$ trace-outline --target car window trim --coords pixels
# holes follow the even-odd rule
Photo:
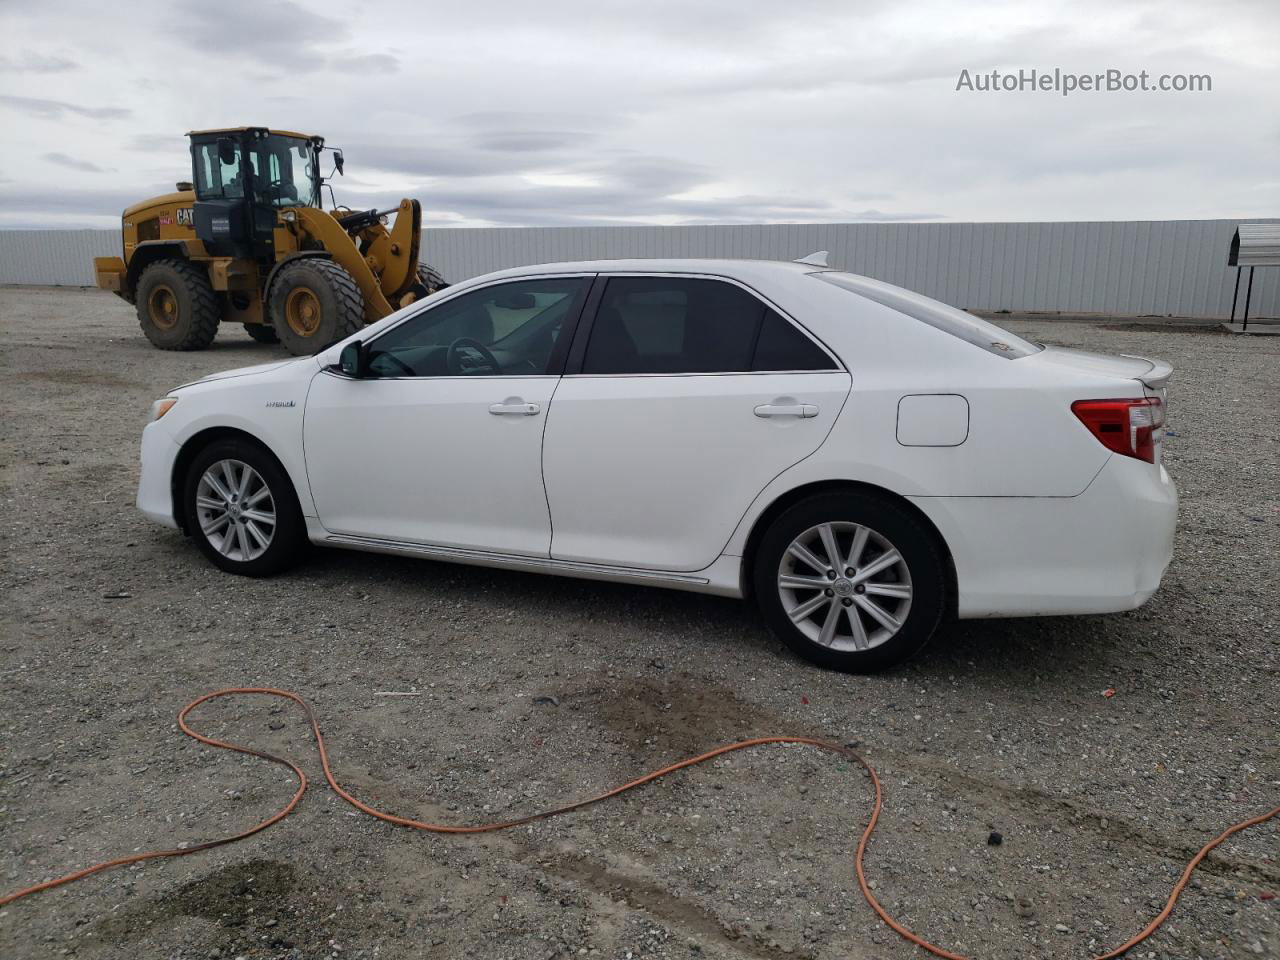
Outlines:
[[[738,278],[710,273],[690,273],[666,271],[624,271],[620,272],[598,273],[576,327],[575,335],[563,376],[579,378],[592,377],[661,377],[774,375],[848,373],[842,361],[825,343],[769,298]],[[630,277],[715,280],[737,286],[762,304],[763,308],[772,309],[803,336],[818,346],[835,365],[834,369],[818,370],[761,370],[664,373],[584,373],[582,369],[586,351],[607,281],[616,278]]]
[[[393,324],[378,332],[377,336],[366,343],[366,348],[372,347],[378,340],[407,323],[462,296],[493,287],[522,282],[549,279],[581,278],[589,280],[587,294],[582,297],[577,310],[567,315],[548,361],[547,370],[541,373],[525,374],[498,374],[487,376],[465,375],[413,376],[381,376],[368,378],[381,381],[406,380],[486,380],[556,378],[562,377],[571,349],[573,340],[595,287],[599,275],[593,272],[574,271],[559,273],[542,273],[513,277],[506,277],[460,289],[453,295],[433,302],[428,306],[408,314]]]

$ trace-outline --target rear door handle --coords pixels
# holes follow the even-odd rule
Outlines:
[[[784,417],[813,418],[818,416],[819,412],[818,406],[813,404],[765,404],[754,407],[755,416],[762,418]]]
[[[525,402],[516,398],[510,398],[503,402],[489,405],[489,414],[503,416],[534,416],[540,412],[540,407],[537,403]]]

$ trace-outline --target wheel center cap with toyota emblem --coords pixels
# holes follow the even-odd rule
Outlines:
[[[833,590],[836,595],[842,598],[851,597],[855,592],[853,583],[849,580],[845,578],[838,578],[832,585]]]

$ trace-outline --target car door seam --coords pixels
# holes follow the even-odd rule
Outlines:
[[[845,371],[849,377],[849,385],[840,407],[832,419],[827,432],[813,450],[793,463],[786,466],[766,482],[752,499],[725,541],[717,557],[726,555],[727,548],[737,535],[744,521],[750,514],[764,492],[784,474],[816,455],[827,443],[852,393],[853,379],[852,374]],[[715,563],[714,559],[707,566]]]
[[[302,452],[303,468],[307,486],[307,493],[312,511],[310,515],[320,526],[328,532],[319,516],[319,510],[314,491],[314,487],[307,452],[307,438],[306,427],[309,408],[309,397],[317,377],[324,375],[325,369],[320,367],[307,383],[307,388],[304,396],[300,432],[300,437]]]
[[[544,503],[546,507],[549,531],[549,538],[547,544],[547,560],[552,559],[555,532],[554,525],[554,519],[549,498],[546,475],[545,461],[546,438],[551,413],[554,405],[554,398],[563,380],[563,376],[559,376],[546,403],[546,409],[543,419],[543,427],[539,449],[539,463]]]

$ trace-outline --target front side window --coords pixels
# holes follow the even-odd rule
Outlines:
[[[718,280],[663,277],[618,277],[609,279],[592,328],[583,363],[583,374],[677,374],[763,371],[828,370],[837,368],[825,352],[799,329],[744,289]]]
[[[546,374],[565,323],[578,315],[591,278],[565,277],[517,281],[489,286],[460,295],[407,320],[371,343],[367,367],[372,377],[499,376],[528,376]]]

